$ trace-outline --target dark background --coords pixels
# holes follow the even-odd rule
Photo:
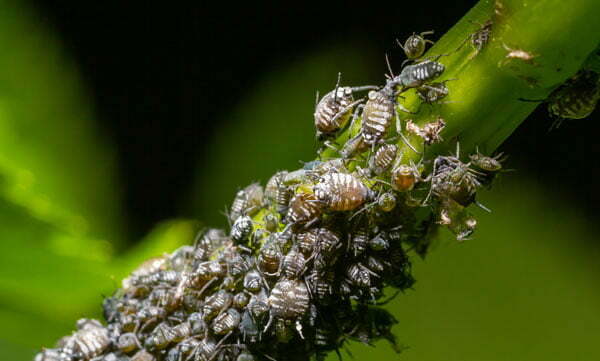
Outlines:
[[[393,39],[406,37],[413,31],[435,30],[438,37],[468,11],[475,1],[437,1],[417,2],[397,1],[396,9],[385,3],[363,2],[352,5],[332,2],[314,4],[281,2],[265,5],[212,2],[185,5],[166,3],[159,5],[139,4],[123,1],[86,2],[74,1],[40,1],[35,2],[42,20],[54,30],[78,65],[95,103],[97,116],[116,145],[128,219],[132,232],[130,239],[138,239],[158,221],[180,215],[193,217],[182,198],[190,189],[198,161],[209,155],[205,140],[211,137],[224,120],[218,116],[234,107],[256,80],[275,68],[284,67],[305,52],[339,42],[360,45],[368,43],[373,56],[383,59],[383,53],[398,51]],[[540,107],[500,149],[510,155],[509,166],[531,174],[583,207],[590,218],[597,217],[600,194],[596,180],[598,176],[597,156],[600,150],[597,140],[597,110],[588,120],[567,122],[557,131],[547,132],[551,123],[544,107]]]

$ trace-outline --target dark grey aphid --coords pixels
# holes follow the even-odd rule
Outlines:
[[[424,54],[426,47],[427,43],[433,44],[433,41],[424,38],[427,35],[434,34],[434,31],[426,31],[419,34],[414,33],[409,37],[408,37],[403,46],[400,41],[396,40],[398,44],[403,50],[407,58],[411,60],[419,58]]]
[[[154,330],[151,333],[146,339],[144,343],[145,348],[149,350],[161,350],[167,347],[173,340],[173,333],[171,328],[167,324],[163,322],[156,326]]]
[[[253,222],[251,217],[246,215],[245,216],[241,216],[236,219],[231,229],[231,237],[233,241],[240,242],[248,238],[252,232],[253,226]]]
[[[291,279],[295,279],[301,275],[305,268],[306,262],[304,255],[296,248],[294,247],[284,257],[282,265],[283,273],[287,278]]]
[[[393,85],[398,85],[404,88],[412,88],[419,87],[439,77],[445,71],[445,66],[438,62],[430,60],[426,60],[417,64],[411,65],[404,67],[399,75],[390,80],[388,84]]]

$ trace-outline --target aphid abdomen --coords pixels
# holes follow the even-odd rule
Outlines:
[[[429,60],[427,60],[417,64],[408,66],[403,69],[400,75],[391,82],[396,83],[406,88],[418,87],[439,77],[445,71],[445,66],[441,63]]]
[[[362,118],[362,123],[361,134],[366,144],[373,144],[379,142],[386,133],[390,126],[395,113],[394,96],[386,93],[391,90],[385,88],[379,91],[373,91],[369,92],[369,98],[363,109]]]
[[[298,193],[290,201],[286,219],[290,223],[306,223],[314,220],[318,218],[322,211],[322,205],[313,194],[305,193]]]
[[[396,158],[398,146],[394,144],[384,144],[379,147],[373,156],[369,160],[369,164],[370,168],[374,173],[378,175],[384,173],[393,163]]]
[[[323,176],[318,184],[314,187],[314,191],[317,198],[327,206],[331,211],[348,211],[356,209],[368,200],[372,195],[371,190],[358,179],[352,175],[343,173],[331,173]]]
[[[310,300],[308,289],[303,281],[285,280],[285,279],[276,283],[268,299],[268,302],[271,307],[271,312],[272,316],[287,319],[295,319],[304,316],[304,315],[308,308]]]

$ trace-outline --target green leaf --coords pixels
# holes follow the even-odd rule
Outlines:
[[[115,174],[114,156],[107,141],[94,121],[87,92],[82,86],[75,66],[65,55],[58,42],[33,12],[23,5],[13,2],[3,2],[0,6],[0,41],[3,50],[0,54],[0,197],[27,210],[29,215],[76,237],[71,240],[76,249],[81,237],[93,243],[97,240],[119,241],[124,237]],[[19,236],[14,234],[12,243],[22,242]],[[3,215],[0,213],[0,223],[4,224]],[[78,253],[83,257],[88,257],[87,253]]]

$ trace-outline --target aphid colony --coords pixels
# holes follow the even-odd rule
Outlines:
[[[144,263],[122,282],[122,287],[103,303],[107,327],[93,320],[79,320],[75,333],[65,337],[52,349],[46,349],[37,355],[35,361],[185,361],[307,360],[312,357],[321,360],[331,351],[337,352],[352,340],[370,344],[379,339],[387,339],[396,350],[400,350],[390,328],[397,322],[391,314],[379,307],[387,285],[401,292],[414,285],[407,250],[425,255],[434,229],[443,224],[461,240],[470,236],[477,222],[465,209],[475,200],[477,189],[489,184],[502,167],[498,156],[493,158],[476,153],[467,160],[456,154],[428,159],[423,156],[417,164],[407,161],[398,136],[409,146],[406,136],[422,138],[424,146],[443,141],[444,119],[420,126],[405,121],[405,131],[400,128],[398,95],[415,87],[424,102],[435,102],[449,92],[444,82],[434,82],[446,68],[436,60],[420,60],[426,46],[425,33],[411,36],[402,47],[412,64],[405,66],[398,76],[390,75],[383,87],[342,87],[339,83],[317,103],[314,115],[318,138],[323,141],[331,140],[350,122],[362,121],[358,134],[336,149],[340,155],[306,163],[302,169],[277,172],[263,187],[256,182],[236,193],[229,213],[230,231],[210,229],[200,232],[194,244]],[[354,94],[369,89],[367,97],[354,100]],[[389,134],[395,123],[395,134]]]

